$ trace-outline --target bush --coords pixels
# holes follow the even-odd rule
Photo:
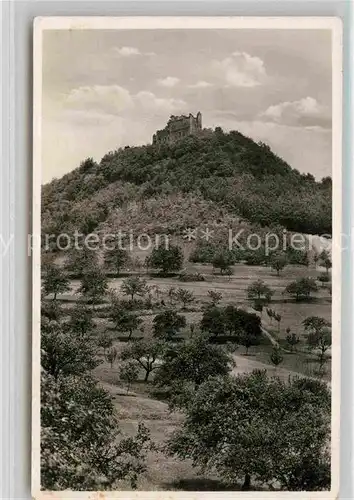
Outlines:
[[[211,244],[212,243],[201,243],[203,244],[198,244],[194,250],[190,255],[189,260],[190,262],[199,263],[210,263],[212,262],[217,251],[217,247],[216,246]]]
[[[162,247],[154,248],[150,256],[146,258],[146,266],[150,268],[159,269],[161,273],[166,274],[170,272],[176,271],[180,270],[183,264],[183,253],[180,247],[171,245],[167,248]]]
[[[318,291],[318,286],[313,278],[309,278],[303,277],[305,278],[300,278],[293,282],[288,285],[285,290],[288,294],[294,297],[296,301],[305,300],[309,300],[311,293]]]
[[[178,279],[183,282],[196,282],[205,281],[205,280],[204,276],[197,272],[198,273],[186,273],[184,272],[179,275]]]

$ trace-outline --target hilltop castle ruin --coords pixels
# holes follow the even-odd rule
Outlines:
[[[153,144],[170,144],[175,142],[189,135],[193,135],[197,133],[202,130],[202,116],[200,112],[198,112],[195,118],[191,113],[187,116],[183,115],[178,116],[172,115],[170,117],[165,128],[157,131],[153,136]]]

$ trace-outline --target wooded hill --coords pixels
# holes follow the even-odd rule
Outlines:
[[[83,161],[77,169],[42,187],[42,231],[57,234],[77,230],[84,233],[110,229],[117,218],[131,229],[136,229],[133,224],[148,225],[153,232],[164,222],[172,232],[211,220],[226,224],[231,220],[245,221],[249,224],[264,227],[282,226],[291,231],[315,234],[331,234],[332,182],[328,176],[318,183],[311,174],[303,174],[292,168],[281,158],[272,152],[268,145],[256,142],[236,131],[225,133],[218,126],[213,132],[199,136],[190,136],[172,145],[129,147],[122,148],[106,154],[99,163],[90,158]]]

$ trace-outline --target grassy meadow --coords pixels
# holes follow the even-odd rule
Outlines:
[[[331,320],[331,298],[327,289],[320,288],[309,302],[296,302],[283,293],[286,286],[295,279],[310,276],[316,278],[321,272],[312,267],[288,265],[278,276],[276,272],[266,267],[237,264],[232,267],[233,272],[232,276],[223,276],[215,272],[211,265],[192,264],[188,262],[185,269],[189,273],[199,273],[204,277],[204,281],[190,282],[181,282],[177,276],[160,277],[143,272],[139,273],[147,282],[152,291],[152,308],[139,310],[139,316],[142,320],[141,328],[133,333],[133,337],[152,337],[153,317],[172,305],[178,312],[186,317],[186,326],[179,335],[187,338],[191,333],[191,325],[197,328],[202,316],[202,311],[210,302],[208,290],[219,291],[222,295],[220,305],[232,304],[252,311],[252,304],[247,298],[247,288],[254,280],[261,279],[275,292],[269,306],[282,317],[279,325],[270,320],[265,310],[261,313],[262,326],[283,348],[283,362],[276,368],[271,364],[270,357],[273,347],[269,337],[264,334],[259,345],[250,347],[247,356],[244,347],[239,346],[233,355],[236,365],[233,370],[235,374],[249,372],[255,369],[266,369],[268,373],[286,379],[290,376],[303,375],[317,378],[318,363],[314,355],[309,353],[306,347],[302,322],[308,316],[315,315]],[[128,434],[134,434],[139,421],[143,421],[148,428],[155,443],[162,446],[167,436],[171,434],[182,417],[179,413],[169,411],[167,403],[157,398],[153,391],[151,380],[143,383],[143,372],[138,381],[132,384],[128,392],[124,383],[120,381],[118,363],[108,364],[102,348],[98,354],[101,363],[93,370],[93,375],[112,396],[123,431]],[[139,481],[139,490],[216,490],[225,488],[216,477],[203,475],[188,462],[162,455],[158,450],[149,452],[147,470]],[[96,335],[108,331],[115,339],[113,345],[119,353],[126,344],[127,335],[115,331],[114,325],[108,317],[109,302],[104,302],[93,307]],[[196,299],[185,310],[180,303],[171,303],[167,291],[172,287],[189,289]],[[57,296],[61,303],[68,313],[78,298],[79,280],[71,280],[71,292]],[[300,341],[295,352],[290,352],[286,342],[287,328],[299,335]],[[109,288],[119,292],[123,281],[131,272],[109,280]],[[330,381],[330,364],[327,362],[327,370],[321,377]],[[123,485],[122,489],[129,488],[129,484]]]

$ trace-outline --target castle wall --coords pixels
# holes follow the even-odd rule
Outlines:
[[[165,128],[156,132],[153,137],[153,144],[161,143],[160,144],[168,143],[170,144],[179,140],[189,135],[195,134],[202,129],[201,120],[201,114],[202,113],[198,112],[196,118],[191,114],[188,116],[183,115],[177,116],[172,115],[167,123]]]

